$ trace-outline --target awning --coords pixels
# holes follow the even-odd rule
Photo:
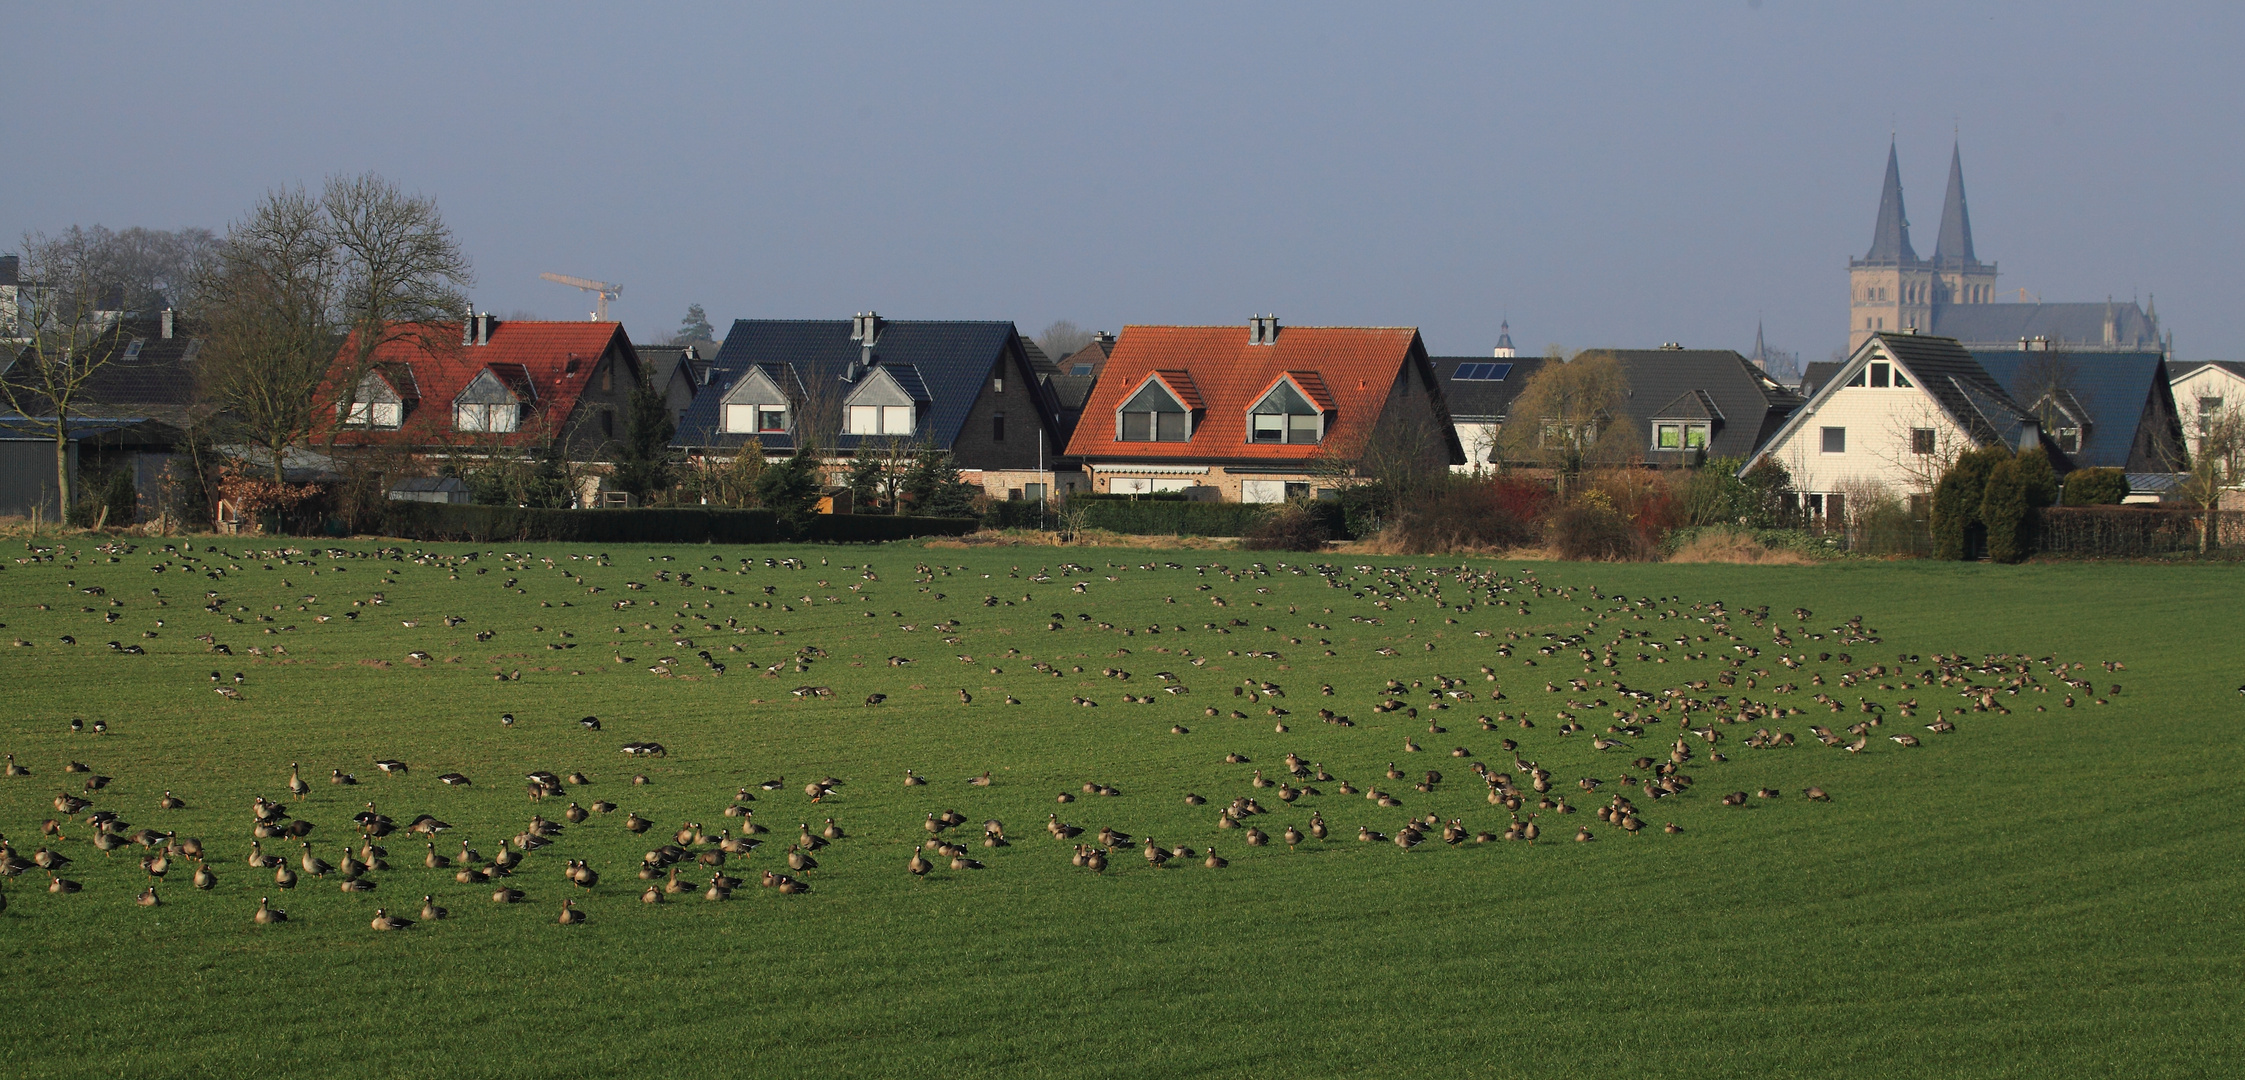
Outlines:
[[[1205,466],[1128,465],[1090,464],[1089,468],[1094,472],[1115,473],[1132,473],[1148,475],[1206,475],[1210,470]]]

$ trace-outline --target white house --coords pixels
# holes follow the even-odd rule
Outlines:
[[[1918,509],[1949,463],[1963,450],[1994,445],[2023,448],[2041,444],[2040,424],[2033,412],[2018,404],[1954,339],[1907,333],[1874,332],[1749,460],[1741,475],[1767,457],[1787,468],[1811,518],[1845,519],[1847,497],[1881,488],[1907,499]]]
[[[2191,454],[2196,457],[2202,423],[2216,415],[2230,409],[2245,409],[2245,361],[2206,361],[2192,364],[2174,364],[2171,387]]]

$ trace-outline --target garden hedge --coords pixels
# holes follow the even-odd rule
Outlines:
[[[1129,500],[1102,499],[1080,501],[1084,527],[1134,535],[1162,535],[1234,537],[1243,536],[1274,509],[1274,505],[1151,499]]]
[[[696,507],[574,510],[438,503],[394,502],[388,508],[383,531],[397,537],[424,540],[485,542],[525,540],[600,543],[680,543],[875,542],[930,535],[963,535],[979,527],[974,519],[840,515],[816,515],[797,528],[770,511]]]

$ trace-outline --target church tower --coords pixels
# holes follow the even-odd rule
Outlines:
[[[1944,209],[1933,263],[1937,277],[1933,300],[1940,306],[1994,303],[1996,264],[1979,262],[1975,255],[1962,175],[1960,148],[1953,145]]]
[[[1850,317],[1849,350],[1852,354],[1873,332],[1931,328],[1935,278],[1932,263],[1918,258],[1910,242],[1896,149],[1891,143],[1872,246],[1863,258],[1850,260]]]

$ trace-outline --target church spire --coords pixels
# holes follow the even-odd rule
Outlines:
[[[1516,356],[1515,347],[1509,335],[1509,323],[1508,319],[1502,322],[1500,326],[1500,334],[1494,349],[1494,356],[1498,358],[1510,358]]]
[[[1953,147],[1944,206],[1934,259],[1945,265],[1969,265],[1977,263],[1973,245],[1961,169],[1961,148]]]
[[[1768,366],[1767,361],[1768,356],[1764,340],[1763,327],[1762,323],[1758,321],[1755,341],[1752,354],[1749,359],[1766,371]]]
[[[1915,264],[1918,260],[1908,238],[1908,224],[1904,210],[1897,155],[1894,144],[1890,141],[1890,149],[1873,243],[1863,262]]]

